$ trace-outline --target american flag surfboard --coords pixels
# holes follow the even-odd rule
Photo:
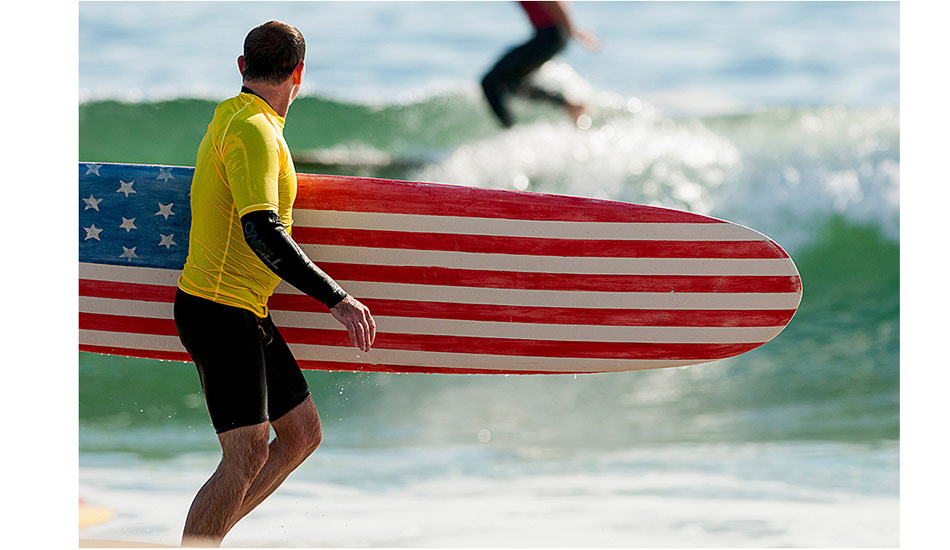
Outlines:
[[[749,228],[692,213],[598,199],[366,178],[299,174],[292,235],[313,260],[372,311],[379,330],[373,351],[366,354],[352,347],[347,334],[322,305],[282,282],[269,302],[274,319],[304,369],[351,371],[520,374],[609,372],[691,365],[739,355],[770,341],[789,323],[800,303],[802,288],[799,273],[789,256],[773,241]],[[170,360],[190,361],[177,336],[171,311],[177,278],[186,258],[190,225],[189,194],[193,167],[79,163],[79,338],[81,351]]]

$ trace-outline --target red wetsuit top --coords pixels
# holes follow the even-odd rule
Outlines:
[[[519,4],[525,12],[534,28],[538,30],[558,25],[557,21],[549,14],[543,2],[521,1]]]

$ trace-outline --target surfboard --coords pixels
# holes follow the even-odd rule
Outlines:
[[[269,302],[270,313],[303,368],[340,371],[513,374],[598,373],[695,365],[744,354],[772,340],[789,324],[800,303],[803,285],[794,262],[778,244],[753,229],[707,216],[664,208],[580,197],[360,177],[299,174],[292,236],[316,263],[373,312],[378,331],[374,349],[366,354],[351,346],[347,334],[323,305],[281,282]],[[177,277],[186,259],[190,226],[189,193],[194,168],[179,166],[79,163],[79,347],[81,351],[189,362],[172,320]]]
[[[80,498],[78,512],[78,522],[79,528],[87,527],[104,523],[114,518],[116,514],[113,510],[105,507],[90,505]]]

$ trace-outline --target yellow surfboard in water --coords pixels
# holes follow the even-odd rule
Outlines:
[[[115,512],[108,508],[90,505],[83,500],[79,498],[79,512],[78,516],[79,524],[79,528],[87,527],[104,523],[115,517]]]

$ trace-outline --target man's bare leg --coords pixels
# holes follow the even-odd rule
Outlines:
[[[320,417],[310,396],[305,401],[272,423],[276,436],[270,443],[267,461],[246,492],[242,503],[229,525],[228,530],[255,508],[276,490],[296,468],[300,466],[308,456],[314,452],[321,442],[322,434]]]
[[[185,524],[182,540],[182,546],[218,546],[232,525],[248,490],[268,460],[268,448],[269,424],[265,423],[238,428],[219,434],[219,440],[222,450],[222,459],[213,475],[198,492],[189,511]]]
[[[320,444],[322,435],[320,419],[312,399],[308,397],[305,401],[274,422],[228,431],[219,436],[223,452],[222,461],[212,478],[203,486],[196,497],[188,516],[182,541],[183,546],[219,546],[224,537],[238,521],[264,501]],[[271,424],[277,436],[261,453],[245,450],[267,441]],[[244,462],[237,459],[242,455],[250,455]],[[263,463],[259,464],[251,457],[263,458]],[[246,478],[253,471],[253,477]]]
[[[572,121],[577,125],[581,116],[587,113],[587,109],[585,105],[577,103],[566,103],[565,108]]]

